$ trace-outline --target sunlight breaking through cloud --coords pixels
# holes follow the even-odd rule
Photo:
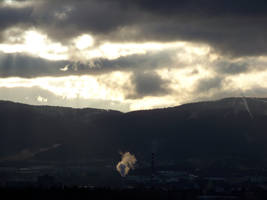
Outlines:
[[[67,51],[68,53],[68,48],[57,42],[57,43],[52,42],[47,36],[34,30],[29,30],[25,32],[19,37],[15,37],[17,41],[21,41],[21,43],[6,43],[0,44],[0,51],[4,52],[5,53],[26,53],[50,60],[67,60],[68,58]]]
[[[87,62],[92,59],[101,58],[112,60],[122,57],[138,54],[147,54],[148,52],[168,50],[180,50],[184,51],[176,57],[182,61],[191,62],[195,56],[202,56],[207,55],[210,51],[210,47],[203,44],[196,44],[184,42],[181,41],[164,43],[160,42],[129,43],[125,42],[121,43],[101,42],[95,46],[94,36],[87,34],[83,34],[72,39],[72,43],[63,44],[52,40],[44,33],[34,29],[23,30],[19,28],[10,28],[4,32],[6,40],[4,43],[0,43],[0,51],[7,53],[24,53],[50,60],[66,60]],[[73,44],[75,48],[73,50]]]
[[[23,78],[0,78],[0,88],[36,88],[36,87],[49,92],[62,99],[67,99],[74,102],[80,99],[91,101],[94,100],[99,100],[124,103],[128,104],[130,110],[148,109],[173,106],[182,104],[182,103],[194,101],[198,98],[211,98],[216,95],[223,96],[229,94],[236,96],[240,95],[241,90],[244,92],[252,90],[255,88],[267,88],[267,84],[263,81],[267,78],[266,73],[245,74],[237,76],[229,76],[217,83],[214,79],[214,74],[207,70],[205,71],[203,68],[197,67],[198,73],[194,73],[191,69],[185,69],[167,70],[163,69],[155,72],[164,80],[170,80],[168,83],[169,92],[165,95],[155,96],[148,95],[140,98],[128,98],[135,90],[135,86],[131,79],[132,73],[119,71],[108,74],[75,76],[57,77],[47,77],[27,79]],[[41,95],[36,96],[38,102],[46,104],[50,99]],[[216,84],[217,85],[210,85],[208,84]]]

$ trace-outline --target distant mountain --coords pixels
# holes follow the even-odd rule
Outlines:
[[[33,106],[3,101],[0,102],[0,161],[13,160],[31,160],[64,162],[69,161],[78,162],[92,160],[113,160],[119,158],[118,151],[129,151],[135,154],[138,160],[144,162],[150,158],[151,151],[156,152],[159,163],[173,163],[185,161],[200,165],[212,161],[218,160],[227,164],[258,165],[258,164],[267,165],[267,99],[251,98],[228,98],[216,101],[193,103],[175,107],[160,109],[137,111],[126,113],[95,109],[76,109],[60,107],[40,106]]]

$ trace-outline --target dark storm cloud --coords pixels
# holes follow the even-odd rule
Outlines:
[[[251,70],[252,70],[253,66],[248,62],[242,61],[244,62],[234,62],[224,61],[214,62],[213,68],[220,74],[228,74],[233,75],[247,72]]]
[[[266,69],[266,61],[253,57],[255,58],[246,58],[235,60],[230,60],[226,58],[219,59],[215,61],[210,63],[210,69],[219,74],[222,76],[234,75],[243,74],[241,73],[246,74],[256,72],[265,71]]]
[[[115,1],[91,0],[88,1],[84,0],[77,1],[69,0],[61,1],[63,0],[39,0],[36,4],[35,8],[34,17],[37,22],[39,27],[50,34],[54,39],[61,40],[66,40],[79,35],[83,33],[92,33],[99,37],[103,37],[110,33],[115,32],[120,28],[130,26],[131,24],[138,23],[138,21],[142,20],[144,14],[138,12],[138,11],[128,8],[122,8],[119,3]]]
[[[168,87],[168,81],[163,79],[157,74],[153,72],[136,72],[132,77],[132,84],[134,85],[134,89],[135,89],[133,94],[130,94],[126,97],[129,99],[135,99],[142,98],[148,96],[163,96],[168,94],[169,92],[170,94],[170,90]]]
[[[15,76],[28,78],[46,76],[64,76],[69,75],[96,74],[107,73],[113,71],[134,71],[151,70],[164,67],[169,67],[175,64],[181,67],[185,67],[183,63],[175,62],[173,59],[174,53],[169,51],[160,51],[155,53],[150,52],[146,54],[132,55],[124,57],[120,57],[114,60],[103,59],[99,59],[91,60],[91,62],[85,63],[80,62],[58,61],[49,61],[45,59],[40,58],[22,54],[6,54],[0,53],[0,77],[10,77]]]
[[[1,37],[3,37],[2,32],[7,28],[13,27],[16,26],[20,26],[31,25],[33,24],[33,20],[31,16],[33,9],[33,8],[28,6],[23,8],[17,7],[1,6],[1,3],[0,6],[0,42],[3,38]]]
[[[212,78],[202,79],[198,82],[196,90],[197,93],[203,93],[208,92],[214,89],[221,89],[222,87],[223,81],[224,79],[220,77],[216,77]]]
[[[189,12],[190,13],[196,13],[200,15],[210,15],[208,14],[217,15],[223,15],[227,14],[234,15],[245,15],[264,14],[267,10],[266,5],[266,1],[262,0],[256,0],[252,2],[251,0],[234,0],[236,1],[228,0],[222,0],[224,1],[218,0],[168,0],[164,1],[158,0],[137,0],[132,2],[136,3],[139,7],[150,11],[159,14],[171,14],[176,15],[180,13],[184,14]],[[118,1],[124,2],[124,0],[120,0]],[[125,1],[128,2],[130,1]]]
[[[31,21],[31,16],[33,9],[32,7],[25,7],[21,8],[19,7],[1,6],[1,5],[0,3],[0,25],[1,29],[3,29],[7,27],[16,25],[18,23],[26,23]]]
[[[152,14],[155,19],[159,19],[143,24],[139,24],[140,30],[142,30],[139,37],[142,36],[146,39],[151,39],[167,41],[170,40],[183,40],[207,43],[224,54],[235,56],[240,56],[266,54],[267,52],[266,42],[267,24],[267,2],[263,0],[258,0],[254,1],[248,0],[225,0],[221,1],[217,0],[168,0],[164,1],[158,0],[137,0],[131,2],[144,12]],[[131,1],[119,1],[123,4],[129,3]]]
[[[0,52],[0,77],[13,77],[11,76],[30,78],[41,76],[55,76],[64,75],[64,73],[60,69],[64,67],[69,62],[65,61],[49,61],[44,59],[32,57],[26,55],[20,54],[1,54]]]
[[[186,64],[182,63],[179,63],[179,61],[175,60],[175,52],[171,51],[157,51],[155,52],[149,52],[145,54],[136,54],[127,56],[123,56],[113,60],[105,59],[96,59],[90,64],[89,65],[92,72],[102,72],[100,73],[107,72],[116,70],[125,71],[133,71],[140,70],[155,69],[165,67],[170,67],[174,65],[182,67]]]
[[[103,6],[102,12],[93,13],[91,16],[85,15],[89,20],[93,19],[98,22],[95,24],[86,23],[79,26],[82,27],[87,24],[88,30],[90,29],[95,32],[109,35],[115,31],[115,39],[119,40],[123,38],[130,40],[157,40],[166,41],[183,40],[208,43],[221,52],[225,54],[236,56],[265,54],[267,52],[266,41],[267,27],[266,23],[267,17],[267,8],[266,1],[256,1],[238,0],[233,2],[229,0],[223,1],[206,0],[192,1],[178,1],[170,0],[164,1],[138,0],[136,1],[113,1],[107,4],[108,1],[102,1],[96,5]],[[120,31],[122,27],[129,28],[133,27],[136,30],[135,34],[130,33],[126,36],[125,33]],[[118,15],[114,16],[109,12],[105,12],[109,9]],[[99,20],[99,16],[96,14],[101,14],[103,21]],[[74,16],[73,22],[77,20]]]
[[[234,61],[223,59],[207,64],[203,58],[197,59],[192,63],[187,63],[179,60],[176,55],[178,51],[168,50],[163,51],[149,52],[145,54],[136,54],[122,57],[112,60],[101,58],[93,59],[87,62],[57,61],[51,61],[37,57],[33,57],[25,54],[8,54],[0,53],[0,77],[11,77],[13,76],[29,78],[47,76],[54,76],[81,75],[87,74],[94,75],[108,73],[114,71],[132,72],[137,73],[143,71],[154,71],[155,69],[168,68],[174,68],[181,69],[187,67],[193,70],[191,75],[198,74],[198,71],[193,67],[198,64],[208,65],[208,68],[213,71],[218,75],[225,77],[229,75],[236,75],[242,73],[248,73],[254,71],[260,71],[265,70],[266,62],[261,62],[254,59],[244,59],[241,61]]]
[[[17,23],[24,23],[29,27],[34,26],[43,30],[55,39],[62,40],[71,38],[85,32],[89,32],[101,34],[104,34],[112,31],[119,27],[129,24],[135,17],[132,12],[128,12],[124,9],[120,9],[120,6],[114,1],[101,1],[91,0],[87,1],[83,0],[78,1],[68,0],[37,0],[33,1],[29,1],[29,5],[25,7],[12,6],[12,4],[7,5],[0,2],[0,21],[1,31],[7,28],[17,25]]]
[[[144,40],[156,41],[169,41],[182,40],[205,43],[209,44],[221,53],[233,56],[240,56],[261,55],[267,53],[266,39],[267,31],[267,2],[262,0],[226,0],[222,1],[216,0],[128,0],[91,0],[87,1],[83,0],[78,1],[70,0],[39,0],[31,2],[34,10],[30,20],[28,19],[30,10],[23,8],[10,8],[13,14],[7,17],[9,12],[3,10],[5,14],[2,23],[6,25],[2,27],[11,26],[21,21],[32,21],[32,24],[43,30],[56,40],[66,40],[85,32],[94,34],[98,39],[115,40],[119,41],[123,40],[146,41]]]

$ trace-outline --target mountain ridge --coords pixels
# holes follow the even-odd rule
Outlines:
[[[163,110],[173,108],[177,108],[183,106],[196,104],[201,103],[208,103],[224,101],[237,100],[244,99],[251,100],[262,101],[265,103],[267,103],[267,98],[251,97],[226,97],[228,98],[224,98],[213,100],[198,101],[190,102],[174,106],[164,107],[155,108],[147,109],[143,109],[130,111],[126,112],[122,112],[118,110],[108,109],[97,108],[89,107],[76,108],[76,107],[61,106],[43,105],[36,105],[18,102],[7,100],[0,100],[0,104],[16,104],[24,106],[29,106],[43,108],[59,108],[66,109],[83,110],[88,109],[92,110],[107,111],[114,111],[127,114],[128,113],[143,111],[159,110]]]
[[[226,98],[221,100],[190,103],[173,107],[157,109],[135,111],[124,113],[118,111],[86,108],[79,109],[64,107],[42,106],[34,106],[4,101],[0,101],[0,120],[2,124],[0,131],[0,161],[15,160],[33,160],[62,162],[67,161],[76,161],[96,159],[113,160],[119,157],[118,151],[129,151],[134,153],[140,161],[146,161],[150,156],[152,149],[156,149],[163,163],[172,160],[176,161],[187,160],[225,158],[233,155],[253,163],[266,163],[267,150],[266,146],[267,138],[265,131],[267,127],[267,103],[265,98]]]

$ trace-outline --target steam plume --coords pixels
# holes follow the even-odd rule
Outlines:
[[[134,169],[134,165],[136,162],[137,161],[134,155],[133,155],[128,152],[124,153],[121,153],[122,157],[122,160],[117,164],[116,168],[118,172],[119,172],[122,177],[125,177],[128,173],[131,170],[129,169]]]

